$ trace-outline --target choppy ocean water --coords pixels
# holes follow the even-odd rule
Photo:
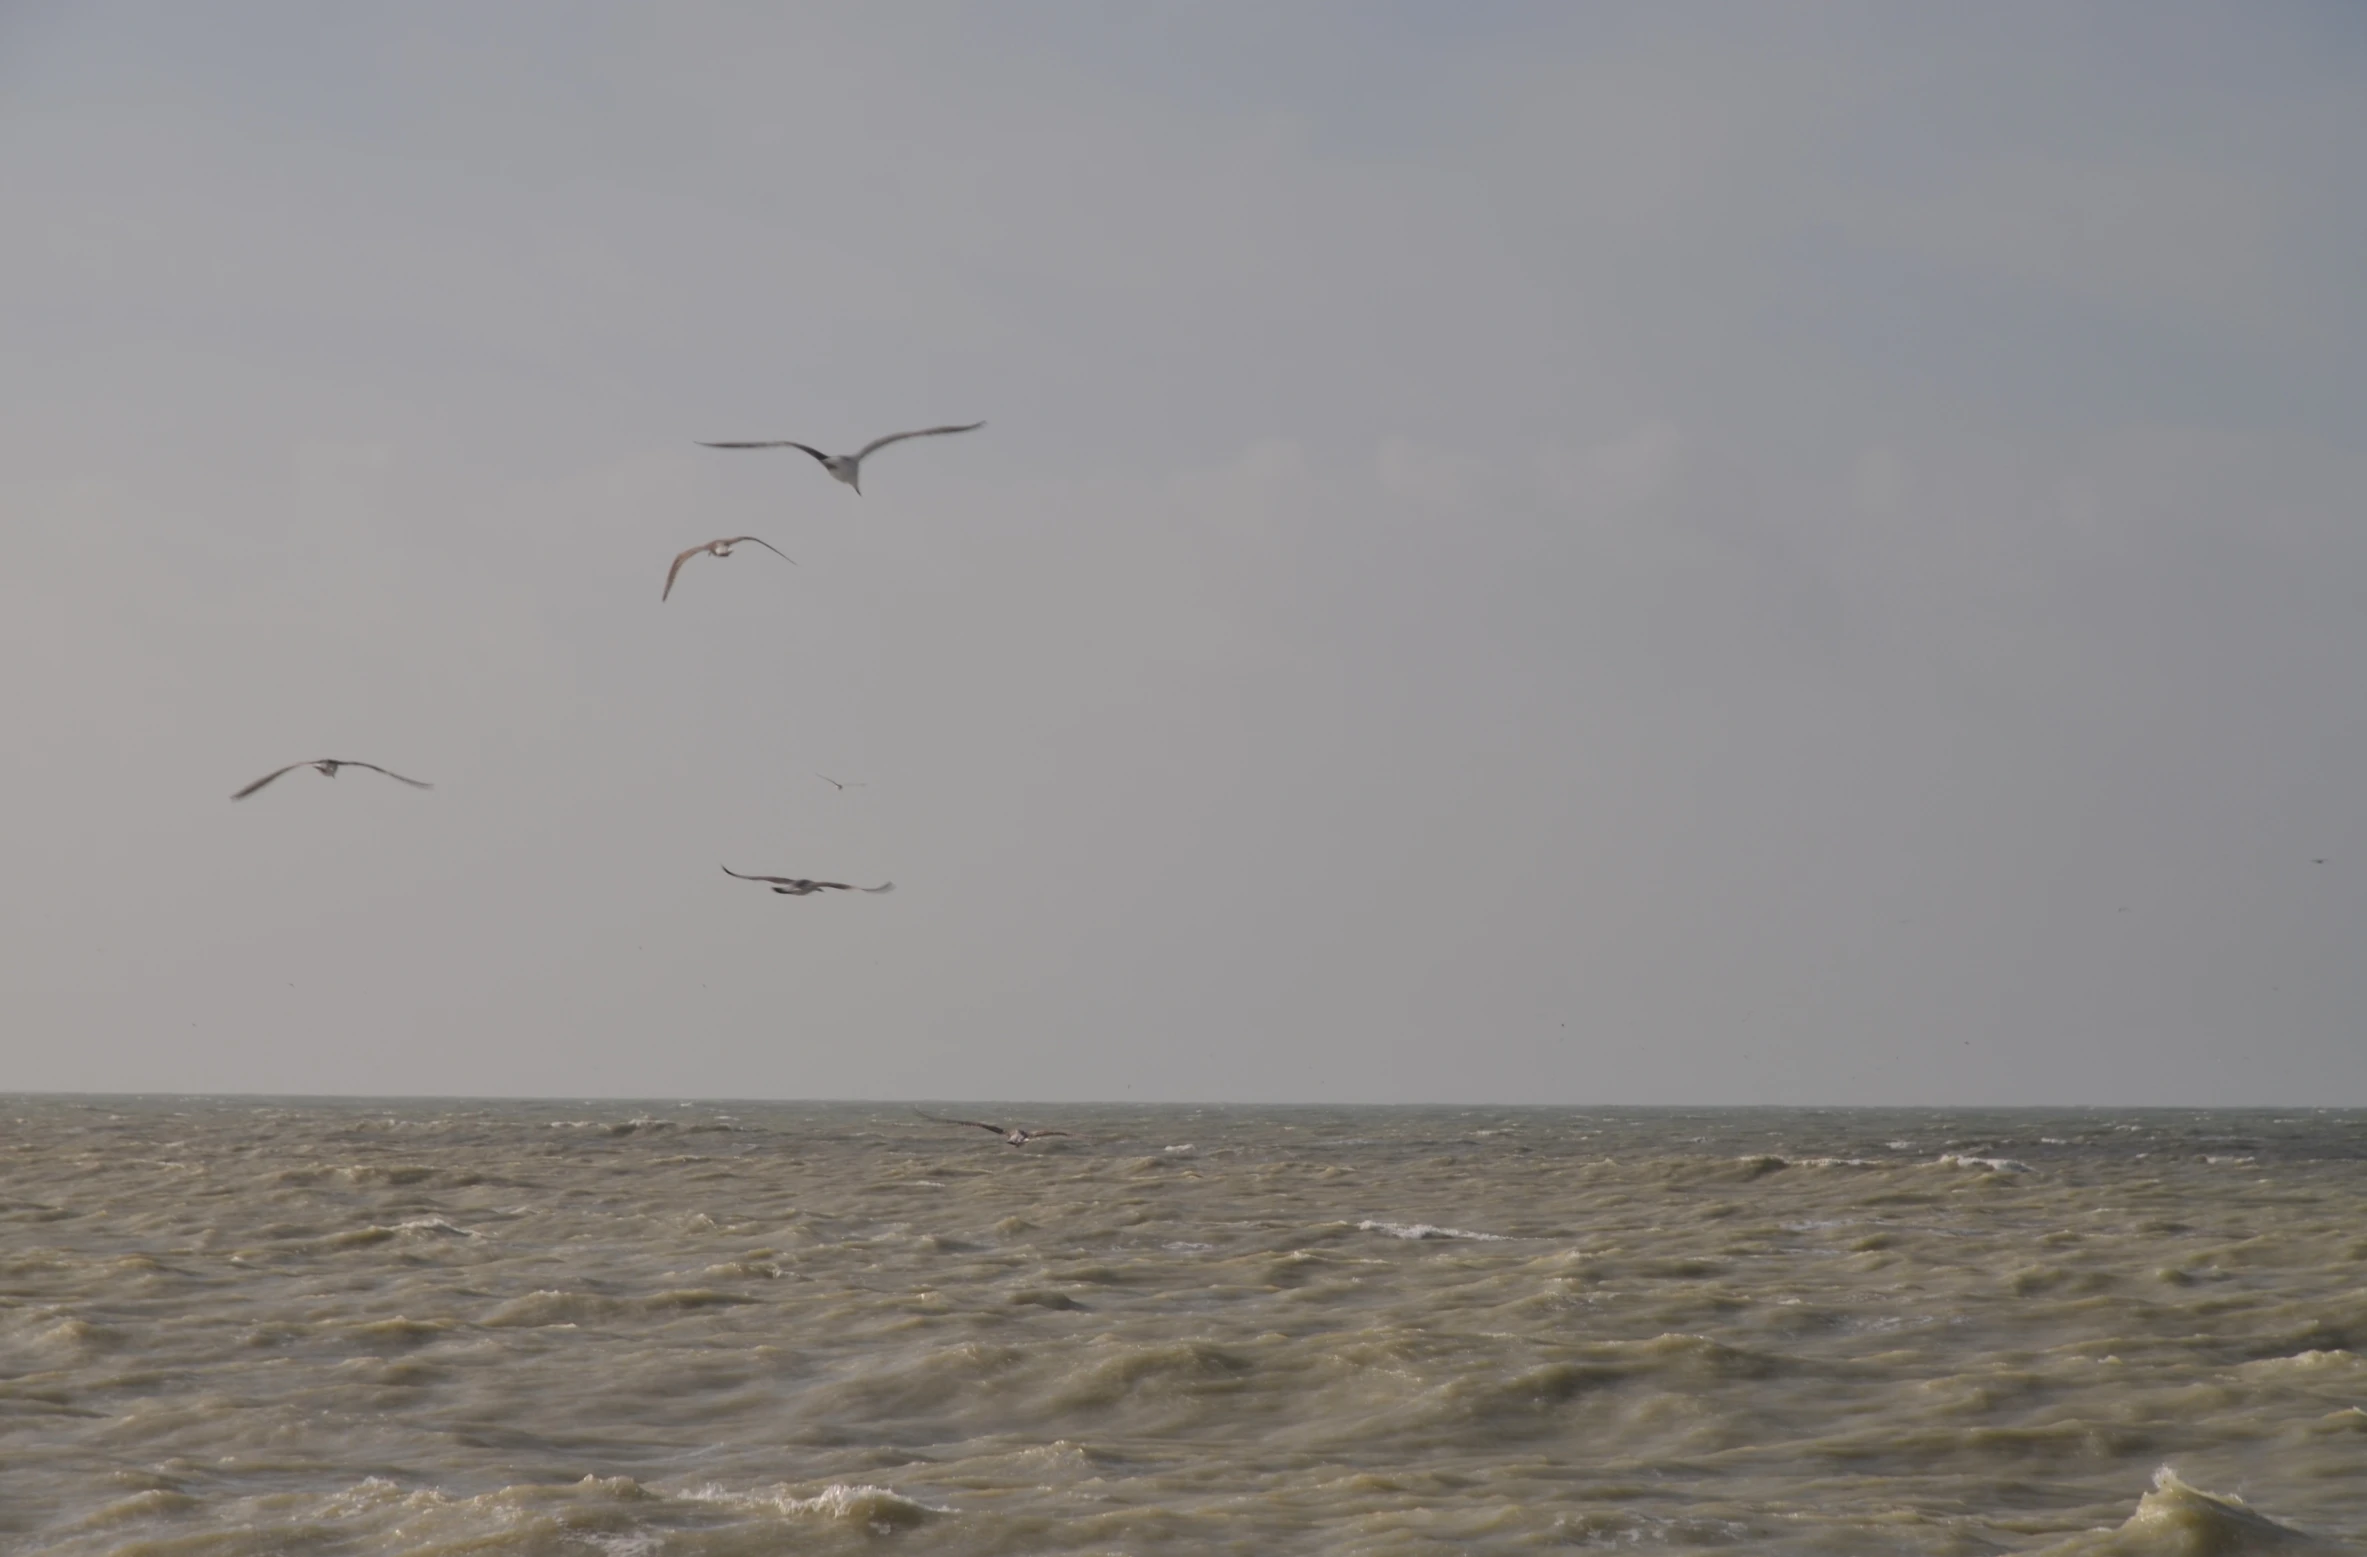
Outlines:
[[[1805,1553],[2357,1551],[2367,1539],[2367,1113],[1035,1108],[977,1114],[1077,1132],[1021,1149],[890,1106],[11,1098],[0,1115],[0,1550],[41,1554],[520,1553],[1419,1553],[1574,1548]]]

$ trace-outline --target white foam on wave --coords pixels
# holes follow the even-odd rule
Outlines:
[[[2167,1464],[2155,1471],[2152,1490],[2142,1496],[2133,1515],[2117,1529],[2089,1532],[2045,1548],[2034,1557],[2181,1557],[2185,1554],[2334,1553],[2342,1549],[2256,1512],[2238,1495],[2207,1491],[2187,1483]]]
[[[1426,1223],[1400,1224],[1367,1219],[1358,1224],[1358,1231],[1379,1232],[1401,1239],[1416,1240],[1512,1241],[1504,1235],[1446,1227]]]
[[[322,1511],[337,1521],[404,1519],[398,1535],[412,1536],[408,1521],[417,1520],[421,1529],[460,1539],[401,1542],[406,1550],[490,1550],[486,1520],[505,1530],[551,1534],[554,1520],[563,1527],[562,1540],[613,1557],[651,1557],[672,1547],[682,1531],[651,1528],[644,1507],[668,1502],[704,1504],[750,1520],[789,1519],[841,1522],[876,1536],[894,1535],[956,1510],[928,1505],[883,1486],[833,1482],[810,1496],[798,1496],[788,1485],[742,1490],[711,1483],[675,1490],[647,1486],[626,1476],[604,1478],[588,1474],[575,1483],[524,1482],[458,1498],[433,1487],[407,1488],[375,1475],[328,1498]],[[610,1528],[583,1528],[574,1521],[586,1514]]]
[[[767,1508],[788,1517],[817,1517],[859,1523],[873,1533],[883,1535],[918,1525],[932,1517],[957,1513],[954,1508],[929,1505],[879,1485],[832,1483],[811,1496],[799,1497],[783,1484],[768,1490],[742,1492],[711,1483],[681,1491],[678,1498],[750,1510]]]
[[[476,1232],[459,1226],[440,1216],[430,1215],[406,1220],[394,1224],[394,1230],[401,1232],[429,1232],[474,1239],[480,1235]]]
[[[2310,1349],[2290,1356],[2262,1359],[2238,1365],[2237,1372],[2252,1375],[2297,1371],[2306,1373],[2362,1371],[2362,1358],[2348,1349]]]
[[[1188,1157],[1197,1155],[1196,1148],[1191,1142],[1165,1146],[1162,1153],[1173,1156]]]
[[[575,1532],[573,1538],[610,1557],[652,1557],[666,1549],[667,1535],[657,1532],[593,1532]]]
[[[477,1322],[492,1328],[573,1328],[585,1321],[611,1317],[620,1306],[613,1300],[599,1295],[552,1289],[539,1289],[501,1303]]]
[[[1936,1159],[1935,1165],[1982,1169],[1987,1171],[2006,1173],[2029,1173],[2035,1171],[2027,1164],[2015,1159],[1950,1153]]]

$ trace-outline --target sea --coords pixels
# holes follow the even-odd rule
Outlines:
[[[43,1097],[0,1097],[0,1551],[60,1557],[277,1557],[281,1554],[1204,1554],[1529,1552],[2275,1554],[2367,1550],[2367,1111],[1964,1111],[927,1105],[927,1112],[1069,1132],[1022,1146],[894,1104]]]

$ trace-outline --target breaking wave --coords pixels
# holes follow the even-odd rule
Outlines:
[[[1392,1237],[1408,1240],[1452,1240],[1493,1242],[1498,1241],[1511,1241],[1507,1236],[1424,1223],[1403,1224],[1368,1219],[1357,1223],[1357,1231],[1382,1233]]]
[[[2153,1490],[2143,1495],[2134,1514],[2117,1529],[2086,1533],[2041,1549],[2031,1557],[2251,1557],[2255,1554],[2276,1554],[2281,1557],[2335,1556],[2343,1549],[2253,1511],[2239,1496],[2202,1490],[2184,1481],[2166,1464],[2155,1472]]]

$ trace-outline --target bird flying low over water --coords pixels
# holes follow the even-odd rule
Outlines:
[[[711,554],[719,558],[731,556],[733,547],[746,542],[752,542],[768,549],[795,565],[795,559],[790,559],[769,543],[755,536],[741,536],[714,540],[688,549],[677,555],[670,567],[661,597],[661,603],[670,596],[670,592],[684,563],[692,557],[704,553]]]
[[[849,782],[836,780],[828,775],[816,772],[815,776],[832,785],[841,792],[851,788],[868,787],[865,782]]]
[[[327,777],[334,778],[342,767],[356,767],[370,770],[412,786],[424,789],[433,788],[432,784],[400,775],[375,764],[344,759],[321,759],[291,764],[259,778],[230,796],[234,801],[243,799],[270,784],[279,777],[301,768],[310,767]]]
[[[730,449],[795,448],[814,457],[831,476],[860,492],[860,469],[862,461],[877,451],[893,443],[913,438],[967,432],[985,426],[981,423],[942,426],[888,435],[874,440],[852,455],[827,454],[811,446],[791,440],[744,442],[700,442],[703,447]]]
[[[1031,1130],[1013,1127],[1009,1128],[985,1122],[936,1116],[916,1109],[920,1117],[942,1123],[963,1125],[983,1129],[999,1136],[1012,1147],[1022,1147],[1030,1140],[1052,1137],[1067,1137],[1071,1133],[1060,1130]]]
[[[736,878],[768,884],[774,892],[786,895],[807,895],[823,890],[856,891],[870,893],[885,893],[893,890],[894,882],[887,882],[875,887],[862,887],[849,884],[801,878],[788,878],[745,874],[730,871],[728,866],[723,866],[724,873]]]

